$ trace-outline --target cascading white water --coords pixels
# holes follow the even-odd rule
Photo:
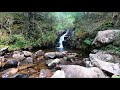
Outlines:
[[[67,30],[66,33],[61,36],[59,40],[59,47],[57,48],[63,48],[63,45],[64,37],[68,34],[69,30]]]

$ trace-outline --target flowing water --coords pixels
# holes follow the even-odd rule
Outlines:
[[[56,48],[64,48],[63,45],[64,37],[68,34],[69,30],[67,30],[66,33],[61,36],[59,40],[59,47]]]

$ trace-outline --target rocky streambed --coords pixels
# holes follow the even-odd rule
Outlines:
[[[28,51],[24,51],[22,50],[10,52],[8,50],[9,47],[5,47],[0,50],[0,78],[110,78],[119,77],[120,75],[120,55],[109,50],[103,51],[105,50],[96,49],[92,50],[92,51],[85,55],[84,51],[80,51],[81,53],[76,52],[78,51],[70,50],[53,50],[47,49],[49,50],[38,50],[34,52]],[[117,31],[115,30],[108,30],[104,31],[99,31],[94,41],[92,42],[97,46],[95,47],[99,47],[105,44],[113,43],[117,41],[118,36],[115,36]],[[119,46],[119,43],[115,43],[118,44]]]
[[[96,50],[91,51],[91,52],[87,58],[84,57],[80,58],[82,56],[79,54],[74,52],[66,51],[61,52],[55,51],[44,52],[43,50],[39,50],[33,53],[29,51],[16,51],[10,52],[8,51],[8,47],[3,48],[5,49],[1,49],[2,56],[1,54],[0,59],[0,78],[110,78],[113,76],[115,76],[120,75],[120,69],[119,60],[120,58],[114,55],[113,55],[106,51]]]
[[[8,49],[10,47],[6,47],[2,49],[1,48],[0,65],[0,78],[48,78],[52,77],[52,76],[57,70],[61,70],[60,69],[59,65],[82,65],[82,58],[80,58],[78,54],[74,52],[69,51],[58,52],[60,51],[51,50],[47,51],[49,50],[42,51],[44,50],[39,50],[35,52],[25,51],[20,50],[18,51],[9,52]],[[81,54],[80,55],[81,57]]]

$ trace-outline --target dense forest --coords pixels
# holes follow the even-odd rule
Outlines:
[[[3,78],[114,78],[119,77],[120,73],[120,64],[119,66],[120,60],[120,12],[0,12],[0,77]],[[88,70],[88,73],[83,72]],[[115,70],[112,69],[115,68]]]

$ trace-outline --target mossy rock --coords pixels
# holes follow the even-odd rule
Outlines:
[[[116,76],[118,75],[113,75],[112,78],[120,78],[120,75]]]

